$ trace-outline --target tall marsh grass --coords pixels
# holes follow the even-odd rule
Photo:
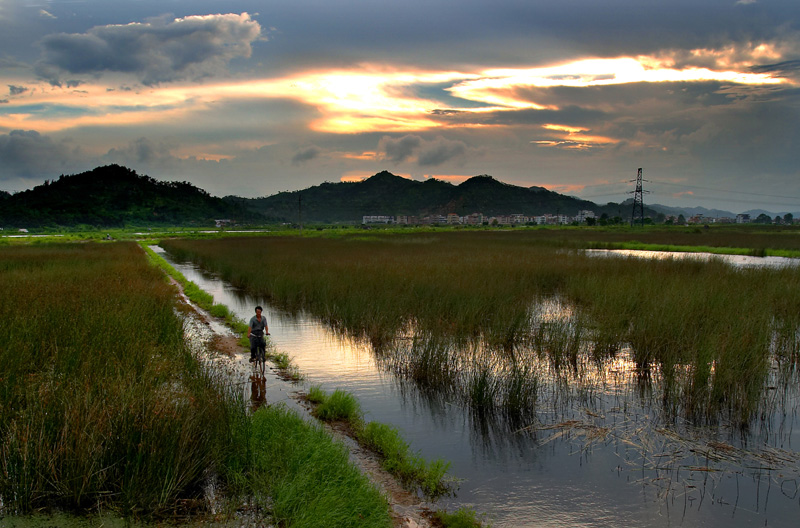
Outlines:
[[[333,442],[320,426],[310,425],[296,414],[280,407],[266,407],[254,413],[251,436],[253,477],[250,482],[255,502],[269,510],[277,524],[296,528],[337,527],[374,527],[387,528],[392,525],[388,504],[378,489],[367,480],[349,460],[349,452],[342,444]]]
[[[183,323],[175,311],[176,291],[135,243],[16,246],[0,250],[0,516],[29,513],[40,510],[121,514],[129,519],[169,517],[191,505],[203,514],[205,489],[213,479],[221,502],[233,511],[245,501],[263,505],[267,519],[290,526],[391,526],[387,501],[349,461],[344,448],[314,426],[278,406],[249,415],[238,391],[228,389],[192,355],[184,341]]]
[[[108,509],[131,516],[165,514],[181,499],[198,499],[210,471],[221,469],[221,456],[228,448],[231,399],[193,359],[183,342],[182,323],[173,311],[174,293],[158,270],[148,265],[136,244],[75,244],[9,247],[0,249],[0,470],[0,496],[7,511],[22,513],[45,507],[76,511]]]
[[[589,229],[570,239],[568,231],[522,230],[514,232],[457,232],[330,239],[280,238],[163,241],[162,246],[179,258],[191,258],[236,285],[289,310],[308,310],[342,332],[370,340],[380,361],[419,385],[455,394],[473,408],[519,415],[535,411],[538,376],[536,358],[546,358],[555,372],[576,371],[584,355],[599,363],[613,359],[622,348],[629,348],[642,377],[657,373],[666,379],[664,401],[674,415],[683,414],[693,420],[718,420],[721,416],[745,426],[757,413],[772,354],[796,365],[800,322],[800,272],[796,269],[738,270],[719,262],[591,258],[574,249],[589,245]],[[719,237],[719,244],[763,246],[750,231],[743,237]],[[553,316],[539,308],[555,299],[569,308],[569,317]],[[774,232],[768,236],[791,247],[793,238]],[[686,232],[678,238],[703,237],[704,233]]]

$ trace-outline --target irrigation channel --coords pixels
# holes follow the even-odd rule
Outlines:
[[[317,384],[327,391],[342,389],[357,397],[368,419],[397,426],[413,449],[427,459],[441,458],[451,462],[449,474],[461,480],[455,497],[440,499],[437,508],[472,507],[497,527],[561,527],[674,526],[707,527],[797,526],[800,510],[800,377],[795,369],[788,373],[775,368],[765,400],[772,407],[747,432],[721,424],[701,427],[665,418],[659,402],[657,380],[642,385],[623,351],[614,362],[599,368],[587,360],[581,375],[565,382],[564,377],[543,376],[535,419],[522,425],[476,415],[460,404],[427,392],[397,377],[378,360],[369,345],[344,338],[310,316],[286,314],[240,291],[189,263],[177,261],[161,253],[175,268],[243,319],[249,319],[256,304],[263,304],[276,350],[289,354],[306,378],[299,386],[289,389],[278,380],[267,387],[267,403],[287,402],[289,390],[303,391]],[[556,302],[541,309],[540,317],[569,320],[570,309]]]

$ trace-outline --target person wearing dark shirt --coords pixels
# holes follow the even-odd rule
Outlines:
[[[256,352],[259,345],[266,348],[265,336],[269,334],[268,325],[266,319],[262,314],[262,306],[256,306],[255,311],[255,315],[250,320],[248,328],[248,337],[250,341],[250,349],[251,353],[249,362],[253,362],[255,359]]]

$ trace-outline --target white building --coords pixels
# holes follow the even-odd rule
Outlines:
[[[362,224],[380,223],[385,224],[389,224],[394,223],[394,216],[382,215],[364,215],[362,218]]]

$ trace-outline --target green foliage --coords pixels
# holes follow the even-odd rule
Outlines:
[[[276,523],[284,526],[316,528],[320,526],[333,527],[390,527],[392,523],[388,506],[381,494],[349,461],[349,454],[344,446],[334,442],[320,427],[311,425],[297,415],[281,407],[272,406],[258,410],[253,417],[251,442],[254,447],[252,451],[253,478],[249,481],[256,503],[270,510]]]
[[[217,475],[225,496],[235,510],[241,500],[251,498],[278,523],[290,526],[392,526],[387,501],[348,460],[346,449],[317,428],[284,408],[270,407],[249,417],[238,393],[230,392],[195,361],[183,341],[183,326],[174,311],[174,292],[157,268],[150,266],[134,244],[78,244],[0,248],[0,419],[0,491],[4,508],[17,513],[53,508],[69,511],[113,511],[128,517],[166,516],[183,504],[201,501],[209,473]]]
[[[222,390],[184,346],[182,324],[173,311],[174,292],[157,269],[150,267],[135,244],[75,244],[8,247],[0,251],[0,379],[0,492],[6,508],[23,513],[45,507],[76,511],[108,509],[132,516],[151,516],[171,510],[177,501],[199,497],[208,471],[224,467],[224,454],[235,448],[228,443],[239,405],[233,395]]]
[[[302,380],[304,376],[300,371],[298,367],[292,363],[292,360],[288,354],[284,353],[270,353],[267,358],[273,362],[281,375],[285,378],[296,382]]]
[[[410,452],[409,446],[402,438],[396,428],[382,423],[370,422],[362,430],[359,434],[360,440],[368,447],[378,453],[381,457],[383,466],[386,470],[395,475],[407,486],[419,486],[426,495],[434,498],[439,497],[452,491],[444,478],[450,464],[438,459],[428,464],[422,457]]]
[[[323,389],[319,386],[313,386],[309,388],[306,398],[309,402],[313,404],[318,404],[323,402],[327,397],[327,396]]]
[[[450,513],[444,510],[440,510],[434,513],[434,518],[445,528],[480,528],[484,526],[491,526],[483,524],[474,511],[466,508],[462,508],[453,513]]]
[[[319,418],[326,421],[331,421],[342,420],[356,423],[360,421],[362,417],[362,413],[359,403],[353,395],[344,391],[337,389],[323,400],[316,408],[314,414]]]
[[[302,217],[305,222],[329,223],[336,222],[360,222],[364,215],[372,214],[424,216],[456,213],[462,216],[478,212],[488,216],[521,212],[530,215],[549,213],[575,214],[584,208],[612,213],[617,211],[617,207],[600,206],[591,202],[559,194],[540,187],[527,188],[502,183],[487,175],[475,176],[457,186],[435,179],[419,182],[400,177],[384,171],[360,182],[325,183],[300,191],[284,192],[264,198],[237,201],[254,211],[272,218],[277,217],[294,222],[299,220],[299,204],[302,199]],[[656,214],[648,209],[647,214]]]
[[[225,319],[231,315],[228,307],[222,304],[213,303],[209,310],[210,315],[214,317],[221,318]],[[212,298],[213,301],[213,295]]]
[[[450,464],[440,460],[428,463],[421,457],[410,452],[409,446],[402,438],[397,429],[391,426],[375,422],[364,424],[361,410],[357,400],[350,394],[338,389],[328,396],[319,386],[312,386],[306,397],[308,401],[316,405],[314,413],[318,418],[328,421],[342,420],[349,423],[361,444],[377,453],[382,458],[382,466],[408,487],[419,487],[428,497],[436,498],[450,492],[452,488],[445,477]]]
[[[72,176],[62,176],[58,179],[6,198],[0,211],[0,226],[31,227],[74,226],[84,225],[106,227],[119,227],[125,225],[193,225],[205,226],[214,225],[214,219],[232,219],[240,221],[264,220],[261,216],[229,201],[214,197],[187,182],[159,182],[147,176],[140,176],[135,171],[116,165],[110,165]]]

